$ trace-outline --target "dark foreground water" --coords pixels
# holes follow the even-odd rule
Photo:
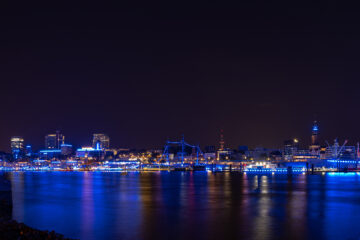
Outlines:
[[[124,176],[120,173],[72,172],[29,172],[25,173],[8,173],[12,182],[14,207],[13,218],[41,230],[54,230],[68,237],[84,239],[187,239],[315,239],[360,239],[360,175],[352,173],[340,174],[285,176],[268,176],[246,175],[238,173],[175,172],[149,173],[130,173]]]

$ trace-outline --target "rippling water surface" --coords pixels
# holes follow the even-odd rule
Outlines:
[[[126,176],[119,173],[79,172],[27,172],[25,173],[8,173],[12,183],[14,208],[13,213],[14,219],[39,229],[56,231],[68,237],[82,239],[187,239],[356,239],[360,239],[360,175],[352,173],[341,173],[317,175],[280,176],[276,175],[262,176],[233,173],[183,172],[139,173],[130,173]]]

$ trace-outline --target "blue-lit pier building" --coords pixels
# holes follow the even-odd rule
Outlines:
[[[66,156],[71,156],[73,152],[73,146],[71,144],[67,144],[63,143],[65,144],[61,144],[61,155]]]
[[[47,149],[45,150],[40,150],[39,153],[39,157],[40,159],[49,160],[56,159],[60,159],[61,155],[61,150],[59,149]]]
[[[358,170],[359,165],[359,161],[354,159],[327,159],[325,164],[326,168],[331,169],[335,169],[341,171],[351,171]]]
[[[98,146],[97,148],[89,147],[83,147],[76,150],[76,158],[78,158],[81,160],[98,160],[101,158],[103,154],[103,150]]]

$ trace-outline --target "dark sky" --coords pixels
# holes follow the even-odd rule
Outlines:
[[[286,138],[298,137],[305,146],[309,143],[311,124],[315,117],[320,123],[321,139],[331,141],[337,136],[341,140],[348,139],[353,143],[360,139],[359,89],[360,85],[360,36],[359,13],[356,6],[345,6],[335,1],[313,3],[309,1],[276,3],[272,1],[230,4],[224,2],[212,3],[201,2],[188,4],[181,1],[161,4],[135,2],[131,5],[64,5],[50,1],[52,5],[14,5],[2,3],[0,13],[1,36],[0,41],[0,105],[1,109],[0,126],[0,149],[9,150],[9,138],[14,135],[23,136],[27,142],[38,148],[43,147],[44,135],[59,129],[66,135],[67,142],[77,145],[88,145],[93,132],[103,132],[110,135],[112,147],[161,147],[167,138],[176,138],[183,134],[189,142],[204,145],[217,144],[219,132],[223,127],[227,146],[234,147],[239,145],[279,147]]]

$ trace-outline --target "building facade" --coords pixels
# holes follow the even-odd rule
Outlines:
[[[108,136],[105,134],[93,134],[92,146],[94,149],[98,149],[105,150],[110,148],[110,141],[109,136]]]
[[[318,136],[319,132],[318,134],[319,129],[317,121],[314,121],[312,128],[311,143],[310,147],[309,145],[309,149],[311,153],[311,154],[315,155],[319,154],[320,150],[320,148]]]
[[[73,152],[73,146],[69,144],[62,144],[61,147],[61,155],[66,156],[70,156]]]
[[[65,136],[58,131],[54,134],[49,134],[45,136],[45,148],[48,149],[60,149],[62,144],[66,143],[65,142]]]
[[[291,161],[293,160],[293,156],[296,155],[299,149],[299,142],[297,138],[289,140],[284,141],[284,145],[283,154],[284,161]]]
[[[15,159],[19,159],[23,157],[25,152],[24,151],[24,140],[23,138],[18,136],[15,136],[11,138],[11,148],[12,154],[14,158]]]

